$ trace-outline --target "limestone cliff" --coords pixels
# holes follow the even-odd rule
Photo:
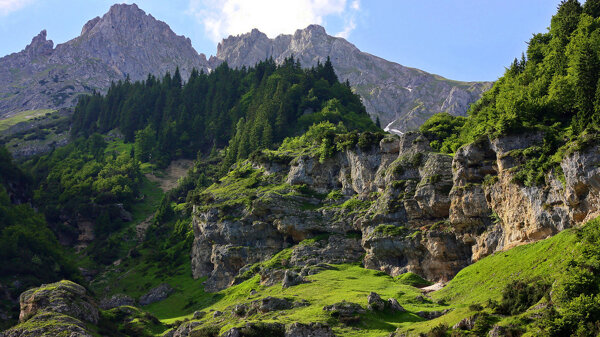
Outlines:
[[[324,159],[307,152],[295,153],[265,151],[232,172],[218,184],[205,191],[194,208],[193,225],[195,236],[192,254],[192,269],[195,277],[207,276],[207,289],[212,291],[229,287],[249,272],[260,272],[265,282],[283,276],[260,264],[286,248],[289,256],[281,262],[284,269],[295,269],[307,274],[308,266],[320,263],[362,262],[365,267],[396,275],[411,271],[434,281],[447,281],[465,266],[487,255],[525,243],[542,239],[599,215],[598,199],[600,192],[600,150],[596,145],[566,155],[561,165],[564,176],[557,172],[548,173],[546,186],[527,187],[514,180],[515,173],[527,159],[523,152],[542,143],[542,135],[514,136],[492,140],[484,139],[461,148],[454,157],[432,152],[428,140],[418,133],[408,133],[398,137],[389,136],[369,146],[355,145]]]

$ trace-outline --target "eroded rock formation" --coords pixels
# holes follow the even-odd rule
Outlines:
[[[393,276],[412,271],[432,281],[448,281],[461,269],[484,256],[522,244],[542,239],[599,215],[600,173],[600,152],[597,146],[567,153],[561,164],[563,175],[555,170],[547,174],[545,185],[528,187],[514,178],[527,159],[526,150],[542,143],[542,135],[506,137],[493,140],[483,139],[460,149],[454,157],[430,151],[428,140],[418,133],[408,133],[397,138],[388,137],[367,148],[356,147],[337,152],[333,157],[321,160],[315,155],[305,154],[294,156],[278,162],[258,159],[249,160],[250,170],[281,189],[258,188],[248,204],[223,206],[223,196],[211,195],[210,201],[196,205],[193,220],[195,238],[192,254],[192,269],[195,277],[208,276],[207,289],[212,291],[225,288],[232,284],[240,272],[249,272],[251,266],[269,259],[283,249],[290,248],[290,255],[280,260],[281,268],[297,268],[318,263],[345,263],[361,261],[366,268],[381,270]],[[265,279],[277,276],[278,283],[284,275],[282,271],[266,273]],[[338,197],[332,199],[333,190]]]

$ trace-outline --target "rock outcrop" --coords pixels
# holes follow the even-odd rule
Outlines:
[[[418,133],[408,133],[401,136],[384,138],[378,144],[341,150],[324,160],[309,154],[293,156],[274,166],[267,160],[257,157],[247,163],[246,170],[259,173],[256,190],[252,190],[249,204],[232,204],[230,198],[207,190],[206,203],[195,205],[193,220],[195,239],[192,252],[192,270],[195,277],[207,276],[206,289],[212,291],[223,289],[260,271],[265,284],[272,285],[282,281],[287,269],[302,268],[300,274],[306,277],[320,271],[317,264],[362,262],[365,267],[383,271],[393,276],[408,272],[413,272],[432,281],[448,281],[461,269],[473,262],[492,253],[545,238],[600,215],[600,148],[593,143],[584,150],[567,152],[558,170],[548,173],[545,184],[526,186],[517,180],[516,175],[528,158],[527,154],[542,143],[542,135],[511,136],[492,140],[483,139],[459,149],[454,157],[432,152],[428,140]],[[281,255],[281,260],[265,269],[259,265],[285,249],[289,249],[289,253]],[[278,186],[279,190],[271,192],[267,186]]]
[[[296,323],[292,323],[286,327],[285,337],[336,337],[328,325],[321,323],[314,323],[306,324]]]
[[[93,335],[87,329],[87,323],[96,324],[99,319],[99,312],[97,306],[84,287],[69,281],[62,281],[55,283],[42,285],[38,288],[31,289],[21,294],[20,299],[21,312],[19,318],[20,324],[4,332],[2,336],[9,337],[44,336],[67,336],[88,337]]]
[[[20,295],[20,305],[21,309],[19,319],[21,322],[25,322],[31,317],[42,311],[49,311],[64,314],[87,322],[96,323],[99,317],[98,309],[92,298],[88,296],[85,288],[73,282],[64,280],[56,283],[42,285],[38,288],[31,289]]]
[[[175,290],[168,284],[164,283],[150,290],[145,294],[140,297],[139,301],[140,305],[147,305],[164,300]]]
[[[109,310],[121,306],[135,306],[135,300],[131,297],[125,294],[116,294],[100,301],[99,307],[104,310]]]

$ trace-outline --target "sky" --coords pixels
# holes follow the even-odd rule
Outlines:
[[[501,76],[508,65],[526,49],[526,43],[534,33],[545,32],[561,0],[139,0],[124,2],[135,3],[147,13],[170,25],[175,33],[189,37],[196,50],[209,56],[215,54],[217,44],[222,38],[247,32],[256,27],[272,38],[281,33],[290,34],[313,23],[323,25],[329,34],[345,38],[363,51],[409,67],[417,68],[455,80],[470,81],[492,81]],[[79,35],[83,26],[87,21],[108,11],[115,0],[0,0],[0,56],[20,51],[43,29],[47,29],[48,37],[56,44],[63,43]]]

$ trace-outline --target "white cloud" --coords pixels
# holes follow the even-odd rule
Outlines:
[[[270,37],[274,37],[283,33],[292,33],[297,29],[304,28],[310,24],[318,24],[323,25],[327,16],[336,16],[342,18],[345,25],[343,31],[337,35],[347,37],[355,27],[354,15],[360,8],[359,0],[352,0],[350,4],[348,0],[203,0],[190,0],[189,12],[198,18],[213,41],[218,42],[224,37],[248,32],[255,27]]]
[[[344,28],[341,32],[337,33],[336,36],[341,37],[347,40],[350,34],[356,27],[356,25],[354,17],[350,17],[350,18],[346,20]]]
[[[16,11],[28,5],[34,1],[32,0],[0,0],[0,16],[3,16],[7,15],[12,12]]]

